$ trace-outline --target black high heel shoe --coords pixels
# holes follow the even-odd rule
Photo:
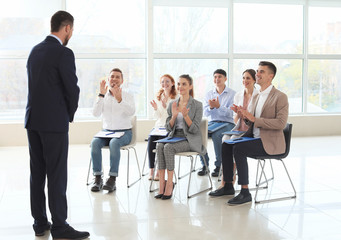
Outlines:
[[[165,195],[163,193],[161,194],[155,195],[154,198],[157,199],[163,199],[161,198]],[[165,185],[164,190],[165,191],[167,181],[165,181]]]
[[[167,200],[172,198],[173,191],[172,190],[172,194],[170,195],[164,195],[160,198],[163,200]],[[174,190],[175,185],[173,181],[173,190]]]
[[[157,194],[159,195],[155,195],[154,198],[156,199],[160,199],[165,195],[163,194]]]

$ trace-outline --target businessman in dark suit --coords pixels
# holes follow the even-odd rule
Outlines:
[[[74,54],[69,48],[65,47],[72,35],[74,18],[70,14],[64,11],[58,11],[51,17],[51,33],[45,40],[34,47],[29,56],[27,64],[28,84],[28,96],[25,119],[25,126],[27,133],[29,145],[30,161],[30,169],[31,173],[30,180],[31,213],[34,219],[33,228],[36,236],[43,236],[47,230],[51,230],[52,238],[75,239],[83,239],[89,236],[89,232],[78,232],[66,223],[67,215],[67,201],[66,197],[67,179],[67,166],[69,122],[72,122],[78,106],[79,94],[78,80],[76,75]],[[48,203],[52,218],[52,224],[48,221],[46,213],[46,199],[44,190],[47,177],[48,183]]]

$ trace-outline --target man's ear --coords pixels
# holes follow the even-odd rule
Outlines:
[[[72,31],[72,28],[70,24],[69,24],[65,26],[65,32],[68,33]]]

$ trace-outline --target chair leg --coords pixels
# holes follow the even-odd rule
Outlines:
[[[147,147],[145,154],[143,166],[142,171],[142,176],[144,176],[148,175],[148,172],[144,173],[144,171],[146,163],[148,153],[148,149]]]
[[[219,183],[222,179],[221,180],[222,176],[222,164],[221,162],[220,169],[218,175],[218,181]]]
[[[128,149],[126,149],[128,153],[127,171],[127,186],[128,188],[135,184],[136,183],[141,179],[141,172],[140,167],[139,165],[136,151],[134,147],[131,148],[134,150],[135,154],[136,161],[138,168],[139,174],[139,178],[135,181],[133,183],[129,184],[129,173],[130,157],[130,148]]]
[[[195,172],[195,167],[194,169],[191,165],[191,168],[189,172],[181,176],[180,173],[180,164],[181,156],[179,156],[178,167],[178,179],[181,179],[189,175],[190,175],[191,172]]]
[[[268,181],[272,180],[274,178],[270,179],[267,179],[265,171],[265,160],[261,159],[258,159],[257,168],[256,177],[255,182],[256,180],[255,186],[256,184],[256,187],[260,186],[264,184],[266,184],[266,186],[261,188],[262,189],[264,189],[268,187]],[[261,173],[259,178],[258,179],[259,170],[259,166],[261,166]],[[261,181],[263,174],[265,179],[262,183]],[[263,161],[263,164],[260,162]]]
[[[257,187],[259,183],[261,185],[262,185],[266,183],[267,185],[266,187],[262,187],[261,189],[267,188],[268,185],[268,182],[274,179],[274,173],[271,159],[269,159],[270,161],[270,165],[272,177],[271,178],[267,178],[265,171],[265,160],[261,159],[258,159],[256,175],[255,183]],[[261,182],[259,182],[258,178],[259,170],[259,166],[263,167],[262,168],[262,172],[264,175],[265,181]],[[262,166],[261,161],[264,161],[264,163]]]
[[[272,160],[270,159],[269,158],[271,170],[272,174],[272,176],[269,180],[269,181],[274,179],[274,173],[272,164]]]
[[[152,189],[152,186],[154,181],[155,175],[157,171],[157,170],[153,172],[152,178],[150,182],[149,192],[153,192],[159,189],[160,188],[156,188]],[[154,169],[157,169],[157,159],[156,157],[155,162]]]
[[[198,155],[196,155],[195,160],[193,172],[195,172],[201,168],[196,169],[196,167]]]
[[[255,197],[255,203],[265,203],[269,202],[285,200],[289,199],[293,199],[296,198],[296,191],[292,181],[290,177],[289,173],[283,160],[281,159],[277,159],[280,161],[281,161],[284,168],[286,172],[287,176],[289,180],[294,193],[294,195],[292,195],[285,197],[274,198],[270,199],[262,200],[257,200],[257,194],[259,186],[257,186],[257,189]],[[272,169],[272,165],[271,163],[271,167]],[[260,183],[260,180],[259,181]]]
[[[190,198],[201,193],[212,189],[212,182],[210,174],[207,174],[208,178],[209,178],[210,186],[211,187],[202,190],[198,192],[191,195],[188,193],[190,193],[190,189],[191,177],[193,170],[192,172],[193,168],[193,156],[189,156],[191,160],[191,170],[189,174],[190,174],[189,178],[188,185],[187,197]],[[208,169],[207,166],[206,161],[204,161],[204,162],[206,169]]]
[[[90,157],[89,168],[88,169],[87,180],[86,184],[87,186],[91,184],[92,182],[89,183],[89,179],[91,167],[92,162]]]

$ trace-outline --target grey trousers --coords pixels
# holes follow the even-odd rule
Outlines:
[[[190,151],[190,147],[188,142],[186,139],[185,141],[181,141],[176,143],[158,143],[156,147],[157,158],[158,164],[158,169],[161,170],[166,169],[170,171],[173,171],[175,166],[175,154],[179,152],[185,152]],[[183,134],[175,134],[174,137],[184,137],[183,132],[181,133]]]

